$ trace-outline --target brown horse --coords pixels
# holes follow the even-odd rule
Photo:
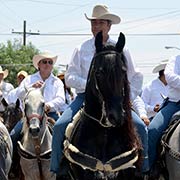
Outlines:
[[[4,110],[5,111],[1,112],[1,117],[2,117],[4,121],[4,125],[5,125],[9,132],[11,132],[11,131],[18,121],[23,117],[23,113],[20,107],[20,101],[18,98],[15,103],[12,103],[8,104],[6,100],[3,98],[1,102],[4,108]]]

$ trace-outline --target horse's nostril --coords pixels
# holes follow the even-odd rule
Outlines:
[[[114,114],[110,113],[108,117],[109,120],[111,124],[116,125],[117,123],[117,119]]]
[[[111,121],[115,121],[115,116],[113,114],[109,114],[108,120],[109,118]]]
[[[37,136],[40,131],[40,128],[38,127],[31,127],[30,126],[29,131],[32,135],[33,136]]]

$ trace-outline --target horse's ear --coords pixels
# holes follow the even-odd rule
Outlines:
[[[19,108],[20,106],[20,100],[18,98],[16,101],[16,108]]]
[[[1,101],[4,107],[7,107],[8,105],[7,101],[6,101],[3,97]]]
[[[103,38],[102,31],[101,31],[99,32],[98,32],[95,38],[95,41],[96,53],[101,52],[103,48]]]
[[[116,48],[118,52],[122,52],[123,49],[125,45],[125,36],[121,31],[118,39],[118,40],[116,44]]]

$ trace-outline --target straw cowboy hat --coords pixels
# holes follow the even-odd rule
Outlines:
[[[8,75],[8,73],[9,73],[7,69],[4,70],[4,72],[1,66],[0,67],[0,74],[4,74],[3,75],[4,80]]]
[[[38,69],[38,64],[41,60],[46,59],[52,59],[53,63],[53,66],[55,64],[57,60],[57,56],[52,54],[48,52],[45,52],[34,56],[32,62],[33,60],[33,64],[36,69]]]
[[[17,77],[19,77],[21,75],[25,77],[29,76],[28,75],[28,73],[26,71],[22,70],[18,72]]]
[[[61,78],[59,79],[64,79],[65,74],[65,70],[59,70],[58,75],[57,73],[57,77]]]
[[[103,5],[97,5],[93,8],[92,17],[88,17],[85,12],[85,16],[88,20],[99,19],[110,20],[112,24],[119,24],[121,20],[120,17],[110,12],[109,11],[107,6]]]
[[[155,66],[152,72],[154,73],[158,73],[159,71],[164,70],[168,61],[169,60],[164,60],[159,63],[159,64]]]

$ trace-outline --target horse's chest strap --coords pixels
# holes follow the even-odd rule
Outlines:
[[[84,169],[88,169],[92,171],[98,171],[113,172],[129,168],[130,167],[134,167],[134,163],[138,160],[138,153],[136,149],[134,148],[131,150],[121,154],[111,159],[104,164],[98,159],[87,154],[85,154],[81,152],[67,140],[65,140],[64,144],[65,148],[64,152],[67,159],[71,162],[76,164],[80,166]]]
[[[24,148],[21,143],[21,142],[18,141],[18,152],[20,155],[21,156],[26,159],[37,159],[37,158],[36,154],[34,154],[24,149]],[[41,154],[40,155],[40,159],[50,159],[51,155],[51,149],[50,149],[45,152]]]

